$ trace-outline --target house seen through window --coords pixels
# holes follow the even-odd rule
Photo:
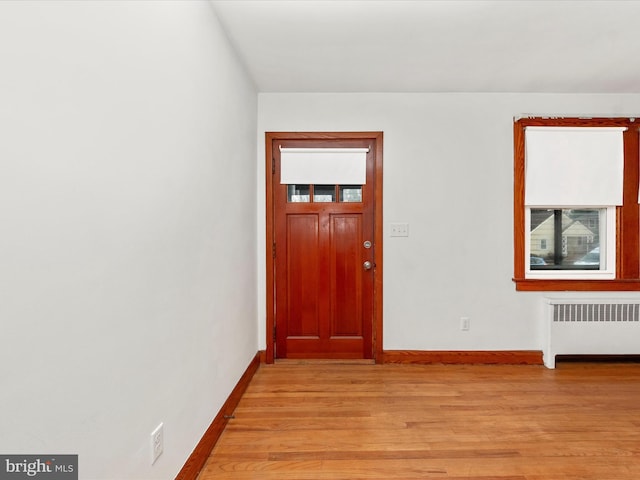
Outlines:
[[[601,213],[598,209],[530,209],[530,269],[535,270],[599,270],[602,262],[600,251],[600,230],[599,226]]]

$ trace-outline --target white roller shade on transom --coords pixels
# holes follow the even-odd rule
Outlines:
[[[525,204],[529,206],[607,206],[622,205],[623,195],[623,168],[624,164],[623,135],[624,127],[525,127]]]
[[[353,185],[364,185],[366,181],[366,164],[367,148],[281,148],[281,169],[280,184]]]

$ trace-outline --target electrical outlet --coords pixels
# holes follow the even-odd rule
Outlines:
[[[470,330],[470,318],[468,317],[461,317],[460,320],[460,328],[462,331],[466,331]]]
[[[163,423],[160,423],[156,428],[150,435],[151,443],[150,442],[151,450],[151,464],[153,465],[157,459],[163,452]]]

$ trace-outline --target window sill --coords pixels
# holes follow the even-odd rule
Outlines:
[[[565,280],[547,279],[543,280],[539,279],[522,279],[514,278],[513,281],[515,282],[517,291],[640,291],[640,279],[591,280]]]

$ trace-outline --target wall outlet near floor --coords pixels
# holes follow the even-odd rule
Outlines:
[[[157,459],[163,452],[163,423],[160,423],[156,428],[150,435],[151,457],[151,464],[153,465]]]
[[[460,329],[463,331],[469,331],[470,329],[470,318],[468,317],[461,317],[460,320]]]

